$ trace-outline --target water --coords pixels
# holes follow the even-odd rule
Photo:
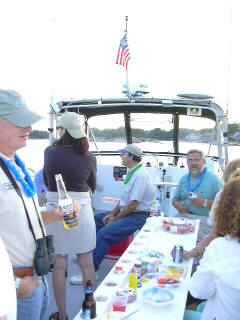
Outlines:
[[[30,168],[36,171],[40,170],[43,166],[44,160],[44,151],[48,144],[48,140],[42,139],[40,140],[29,140],[27,147],[18,150],[18,154],[25,162],[27,168]],[[166,151],[171,152],[172,150],[172,141],[162,141],[160,142],[142,142],[138,144],[143,150],[166,152]],[[188,142],[180,142],[180,152],[185,153],[189,150],[194,148],[202,150],[206,154],[208,151],[209,145],[204,143]],[[114,141],[110,142],[98,142],[98,146],[99,150],[106,150],[111,151],[118,150],[124,147],[126,144],[125,142]],[[229,160],[233,160],[235,158],[240,157],[240,146],[229,146],[228,153],[229,151]],[[109,157],[101,157],[98,161],[103,164],[111,164],[113,157]],[[150,161],[152,165],[156,164],[156,160],[154,156],[146,157],[145,161]],[[210,155],[217,155],[217,149],[215,145],[211,147]],[[114,158],[114,165],[121,165],[120,157],[116,156]],[[90,141],[90,150],[96,151],[93,143]],[[167,157],[164,161],[168,161]]]

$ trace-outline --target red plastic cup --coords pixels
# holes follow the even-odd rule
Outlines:
[[[118,291],[114,294],[112,302],[112,305],[113,311],[118,311],[125,312],[127,304],[128,296],[128,290],[124,290],[122,291]]]

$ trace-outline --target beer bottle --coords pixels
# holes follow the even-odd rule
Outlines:
[[[56,182],[58,193],[58,204],[61,209],[62,210],[64,215],[62,220],[63,224],[66,229],[70,229],[77,226],[78,222],[77,218],[74,213],[73,202],[72,200],[67,193],[65,185],[63,181],[62,176],[61,174],[56,174],[58,175],[55,175]]]
[[[96,316],[96,303],[94,299],[93,292],[93,290],[91,280],[87,280],[86,285],[85,294],[85,298],[82,304],[82,318],[85,319],[94,319]]]

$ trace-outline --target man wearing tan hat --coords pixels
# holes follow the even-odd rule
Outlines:
[[[46,283],[43,275],[50,271],[52,266],[50,259],[49,248],[46,244],[45,231],[42,222],[43,218],[45,224],[62,219],[62,214],[61,210],[46,211],[42,213],[42,219],[38,213],[34,200],[35,190],[34,184],[23,163],[16,153],[17,150],[26,146],[29,134],[32,132],[32,124],[40,120],[42,117],[28,108],[21,96],[17,92],[10,90],[0,90],[0,235],[6,247],[10,260],[12,264],[17,294],[17,319],[36,320],[44,319],[44,315],[47,308],[48,300],[48,295]],[[42,260],[38,255],[40,248],[47,255]],[[45,246],[39,247],[42,242]],[[36,273],[41,273],[41,276],[37,276]]]
[[[142,228],[150,214],[150,208],[155,198],[155,191],[149,174],[142,166],[141,162],[142,154],[142,150],[137,146],[133,144],[129,144],[123,149],[117,151],[121,154],[122,164],[129,169],[128,174],[124,181],[124,185],[123,194],[119,202],[111,213],[100,213],[95,215],[95,219],[97,235],[96,249],[93,251],[94,265],[96,271],[97,271],[108,250],[110,245],[119,243],[120,242],[132,234],[137,230]]]

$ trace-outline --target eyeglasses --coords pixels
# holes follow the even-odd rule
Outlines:
[[[187,159],[187,162],[192,163],[200,163],[202,160],[202,158],[197,158],[195,159]]]

